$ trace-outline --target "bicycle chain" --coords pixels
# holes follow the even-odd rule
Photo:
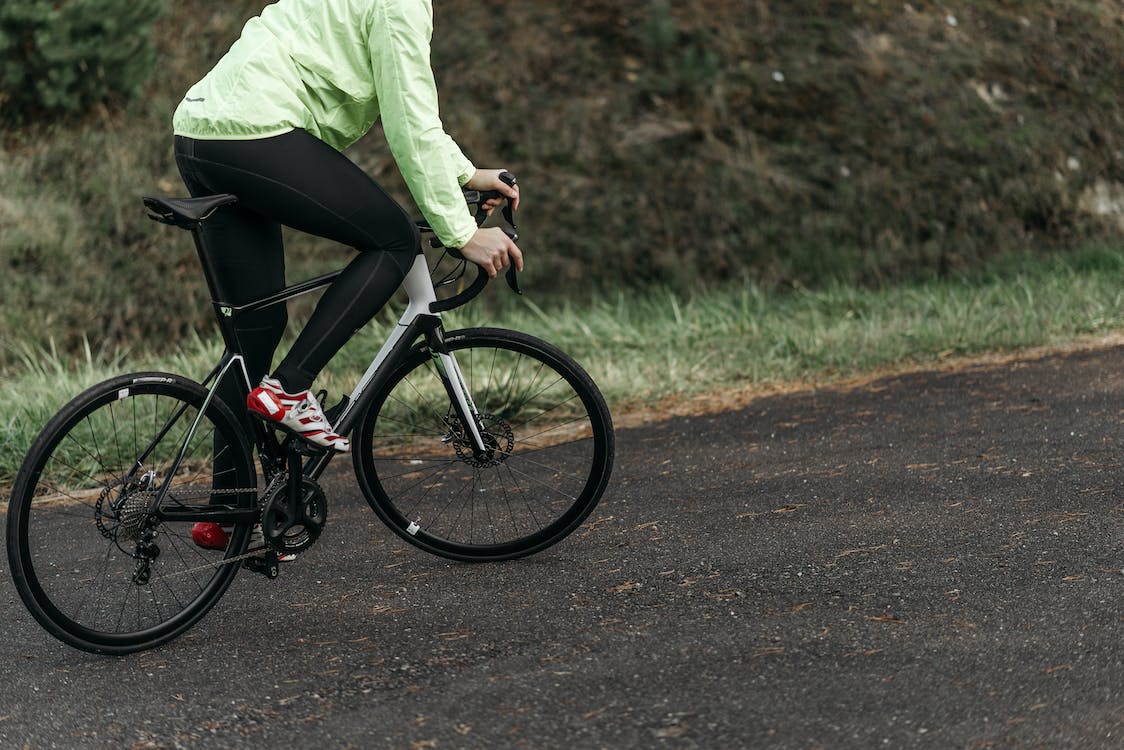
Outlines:
[[[216,563],[211,563],[164,575],[165,578],[173,578],[194,573],[201,570],[216,569],[221,566],[240,562],[250,558],[260,556],[262,549],[255,549],[254,551],[226,559]],[[269,497],[275,486],[287,480],[287,472],[277,472],[258,498],[259,510],[264,499]],[[257,487],[247,489],[228,489],[212,490],[211,494],[219,495],[228,494],[257,493]]]
[[[113,540],[115,536],[114,530],[107,529],[103,522],[102,507],[109,495],[114,490],[114,485],[107,485],[103,490],[95,506],[95,524],[101,535],[107,539]],[[170,574],[164,577],[170,578],[190,574],[200,570],[217,568],[218,566],[238,562],[259,555],[260,549],[231,558],[225,559],[221,562],[204,565]],[[257,487],[253,488],[227,488],[210,490],[209,495],[226,495],[257,494]],[[285,479],[285,472],[278,472],[267,486],[266,491],[258,498],[259,510],[263,501],[274,488],[276,484]],[[126,523],[126,519],[114,518],[119,526]],[[155,495],[153,490],[145,490],[142,494]]]

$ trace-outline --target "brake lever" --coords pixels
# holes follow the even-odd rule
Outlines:
[[[513,262],[508,267],[505,273],[505,278],[509,287],[518,295],[524,295],[518,283],[517,271]],[[507,228],[500,228],[514,243],[519,238],[517,233]]]
[[[512,199],[508,199],[502,209],[503,217],[512,230],[503,229],[505,233],[514,243],[518,238],[514,216],[514,207]],[[514,264],[511,264],[505,274],[505,278],[510,288],[518,295],[524,295],[518,283],[517,272]],[[515,187],[517,183],[516,177],[508,171],[503,171],[498,176],[499,180],[510,187]]]
[[[476,221],[479,226],[486,220],[487,215],[484,209],[484,202],[492,197],[501,197],[497,191],[486,191],[464,190],[466,202],[477,206]],[[514,217],[514,208],[512,199],[506,199],[502,212],[503,218],[510,228],[499,227],[514,243],[518,238]],[[505,278],[509,287],[518,295],[524,295],[519,285],[515,265],[511,264],[505,273]],[[517,184],[516,177],[508,171],[503,171],[498,175],[498,179],[508,186],[513,187]],[[465,259],[463,255],[456,251],[447,248],[446,252],[455,258]],[[435,246],[439,246],[438,239],[434,238],[430,242]]]
[[[514,217],[514,209],[512,200],[508,199],[502,209],[503,217],[512,229],[516,228]],[[511,173],[507,171],[503,171],[498,176],[499,180],[510,187],[515,187],[517,183],[516,177]]]

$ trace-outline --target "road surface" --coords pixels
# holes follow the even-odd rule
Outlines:
[[[560,545],[530,560],[487,566],[455,565],[408,548],[376,522],[341,460],[325,482],[332,513],[321,541],[274,582],[243,572],[220,604],[191,632],[158,650],[121,658],[90,656],[47,637],[24,610],[2,563],[4,683],[0,684],[0,748],[876,748],[1124,748],[1124,499],[1124,348],[1114,347],[944,372],[901,374],[863,385],[764,397],[728,413],[674,419],[618,433],[618,464],[610,489],[588,524]]]

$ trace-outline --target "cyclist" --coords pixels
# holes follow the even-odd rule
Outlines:
[[[270,377],[266,375],[288,319],[283,304],[242,316],[237,328],[251,382],[261,381],[243,405],[232,382],[219,395],[241,415],[248,410],[323,448],[346,452],[349,440],[333,432],[311,388],[314,378],[357,329],[366,324],[393,295],[414,261],[419,242],[418,230],[408,215],[380,186],[340,152],[367,133],[380,117],[393,156],[412,195],[438,238],[484,268],[493,277],[510,263],[522,269],[521,250],[498,228],[478,229],[464,201],[460,187],[498,191],[517,204],[520,191],[498,179],[501,169],[477,169],[445,131],[439,117],[437,92],[430,63],[431,0],[278,0],[246,23],[239,38],[208,74],[187,92],[173,115],[175,160],[192,196],[232,192],[240,200],[216,213],[204,227],[222,299],[237,305],[281,289],[285,283],[281,224],[337,241],[359,251],[321,298],[305,327]]]

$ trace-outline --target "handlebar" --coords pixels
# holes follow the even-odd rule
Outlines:
[[[489,217],[484,208],[485,201],[501,197],[506,200],[502,210],[503,218],[511,228],[501,227],[502,230],[513,242],[519,238],[515,231],[514,209],[510,200],[497,190],[482,191],[474,190],[464,190],[466,203],[471,206],[476,206],[475,219],[479,227]],[[477,276],[466,289],[447,299],[431,303],[430,310],[434,313],[444,312],[463,305],[482,292],[490,279],[483,267],[477,266]],[[519,286],[515,266],[511,263],[505,273],[505,278],[510,288],[519,295],[524,294]],[[509,186],[513,186],[517,183],[514,175],[506,171],[499,174],[499,179]],[[451,257],[467,262],[466,258],[457,249],[443,248]],[[431,247],[438,248],[444,247],[436,237],[431,239]]]

